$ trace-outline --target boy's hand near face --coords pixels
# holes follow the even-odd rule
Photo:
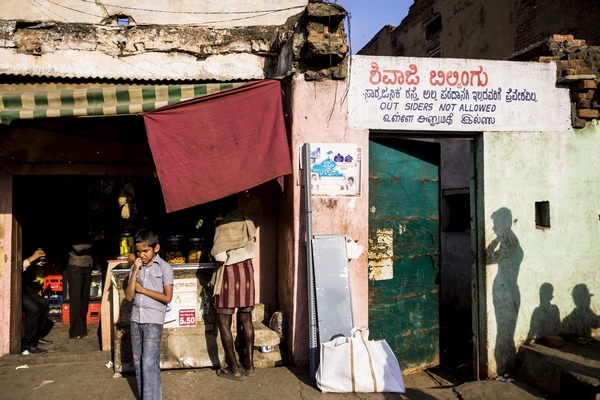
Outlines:
[[[129,264],[133,264],[135,262],[136,256],[134,253],[128,253],[127,258],[127,260]]]
[[[140,270],[139,269],[143,264],[142,260],[140,257],[136,257],[133,263],[134,273],[136,273]]]
[[[135,293],[141,291],[138,289],[138,285],[143,289],[137,281],[137,275],[142,265],[142,259],[138,256],[133,262],[132,271],[129,282],[125,291],[127,301],[132,301],[135,296]],[[130,256],[134,256],[131,253]]]

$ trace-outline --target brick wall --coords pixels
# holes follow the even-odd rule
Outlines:
[[[576,39],[571,35],[552,35],[543,46],[542,54],[537,58],[541,62],[548,62],[555,61],[557,65],[557,83],[571,86],[571,99],[573,110],[573,126],[577,128],[583,128],[588,120],[598,119],[600,112],[600,94],[597,90],[597,80],[600,75],[600,46],[588,46],[585,40]]]

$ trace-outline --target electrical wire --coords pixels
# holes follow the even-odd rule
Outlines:
[[[41,4],[36,0],[28,0],[31,5],[48,18],[53,21],[56,22],[52,17],[44,12],[40,7],[44,7],[47,11],[52,13],[59,17],[68,22],[68,20],[51,10],[47,7]],[[35,3],[37,3],[38,7]]]
[[[70,7],[65,6],[58,3],[54,1],[50,0],[45,0],[52,4],[56,5],[56,6],[64,8],[69,10],[72,11],[100,18],[104,18],[104,16],[100,15],[98,15],[83,11]]]

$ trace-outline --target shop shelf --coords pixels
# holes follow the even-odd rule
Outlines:
[[[90,302],[88,307],[87,318],[87,324],[99,324],[100,320],[100,316],[101,304],[100,302]],[[62,308],[62,324],[66,326],[70,326],[70,313],[71,305],[67,303],[63,303]]]

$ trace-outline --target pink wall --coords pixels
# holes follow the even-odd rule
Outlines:
[[[12,196],[13,192],[12,185],[12,176],[8,174],[4,171],[0,169],[0,272],[0,293],[3,293],[0,297],[0,355],[4,355],[10,353],[10,319],[11,299],[11,295],[5,295],[11,293],[11,270],[12,222]]]
[[[304,203],[303,193],[297,182],[300,172],[298,168],[299,147],[306,143],[353,143],[363,147],[362,198],[313,198],[312,203],[313,234],[344,234],[364,248],[360,257],[349,262],[351,293],[355,326],[368,325],[368,262],[367,258],[368,232],[368,130],[355,130],[347,128],[347,82],[337,81],[309,82],[297,80],[292,83],[289,102],[291,142],[294,167],[294,177],[286,182],[292,187],[285,187],[290,193],[284,202],[284,209],[293,210],[293,232],[288,232],[289,242],[283,242],[286,233],[282,231],[279,244],[288,247],[279,250],[283,253],[295,254],[292,260],[287,260],[288,264],[280,268],[279,296],[281,306],[288,315],[288,332],[293,364],[305,366],[309,362],[306,258]]]
[[[271,312],[275,311],[277,295],[276,265],[276,236],[277,214],[273,212],[277,207],[277,198],[281,196],[281,190],[276,181],[273,180],[238,194],[239,209],[246,215],[252,219],[257,229],[257,240],[255,248],[255,256],[253,260],[255,285],[255,301],[269,305]]]

